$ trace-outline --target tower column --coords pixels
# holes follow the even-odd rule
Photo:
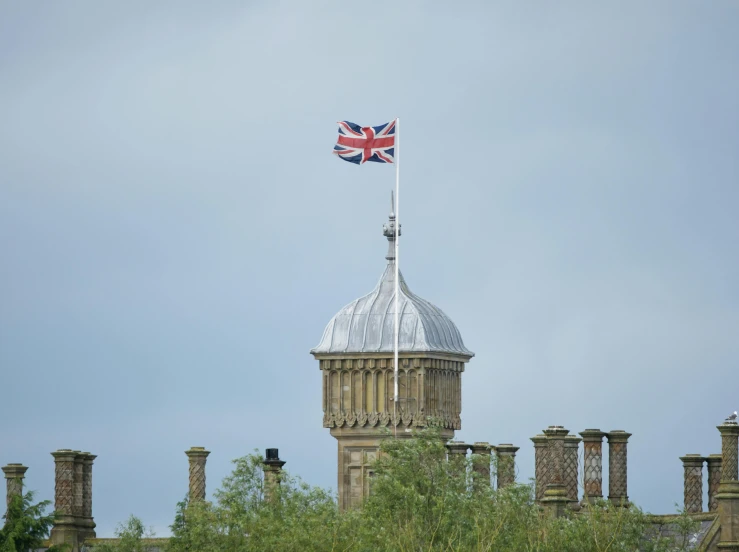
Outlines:
[[[603,473],[602,464],[602,441],[605,433],[597,429],[587,429],[580,433],[582,437],[583,441],[584,454],[583,459],[584,491],[582,504],[591,504],[597,500],[602,498],[602,477]]]

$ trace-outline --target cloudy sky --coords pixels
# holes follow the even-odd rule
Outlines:
[[[340,118],[371,125],[402,117],[402,270],[411,290],[441,307],[457,324],[474,356],[463,377],[463,440],[517,443],[519,480],[533,476],[532,436],[549,424],[630,431],[629,496],[654,513],[671,513],[682,498],[681,454],[721,452],[716,425],[739,405],[739,225],[736,214],[739,203],[739,3],[728,1],[576,2],[214,2],[0,2],[0,464],[22,462],[30,467],[26,483],[43,498],[53,498],[53,449],[72,448],[95,452],[94,511],[99,536],[111,536],[116,524],[133,512],[163,535],[187,489],[187,447],[207,446],[209,492],[230,470],[230,461],[257,448],[278,447],[288,469],[314,485],[336,486],[336,442],[321,425],[321,383],[317,362],[309,354],[333,313],[373,287],[384,269],[386,242],[381,233],[394,180],[392,166],[345,164],[330,154]]]

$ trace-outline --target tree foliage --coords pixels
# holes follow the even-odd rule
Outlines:
[[[602,501],[557,520],[543,515],[534,500],[532,485],[517,485],[495,491],[474,468],[485,456],[447,461],[445,445],[436,430],[419,431],[413,439],[385,439],[379,459],[373,467],[372,491],[362,508],[339,512],[334,495],[324,490],[310,486],[284,472],[280,484],[271,499],[265,499],[261,456],[254,454],[235,460],[233,471],[214,494],[214,501],[181,502],[178,507],[168,548],[172,552],[342,551],[373,552],[622,552],[674,552],[687,549],[687,539],[662,539],[646,514],[636,507],[621,508]],[[672,528],[685,535],[696,529],[689,516],[681,516]],[[137,552],[137,548],[126,548],[124,552]]]
[[[23,495],[15,495],[10,500],[5,517],[5,524],[0,530],[0,552],[25,552],[29,550],[40,548],[47,537],[54,522],[55,517],[53,513],[47,515],[45,512],[51,501],[43,501],[33,505],[35,496],[34,492],[30,491]]]

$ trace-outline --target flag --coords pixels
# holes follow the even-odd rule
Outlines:
[[[334,148],[333,153],[343,160],[357,164],[362,164],[368,161],[383,163],[394,163],[396,122],[394,121],[378,126],[362,127],[348,121],[340,121],[338,130],[339,134],[337,143]]]

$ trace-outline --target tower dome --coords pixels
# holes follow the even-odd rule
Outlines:
[[[395,285],[395,216],[392,211],[383,229],[389,243],[387,257],[388,263],[376,287],[369,293],[353,301],[341,309],[329,322],[318,345],[310,352],[315,355],[330,354],[357,355],[371,353],[386,353],[394,351]],[[460,333],[453,321],[439,308],[411,292],[401,273],[398,300],[399,324],[399,353],[438,353],[466,357],[468,361],[474,354],[465,347]]]

